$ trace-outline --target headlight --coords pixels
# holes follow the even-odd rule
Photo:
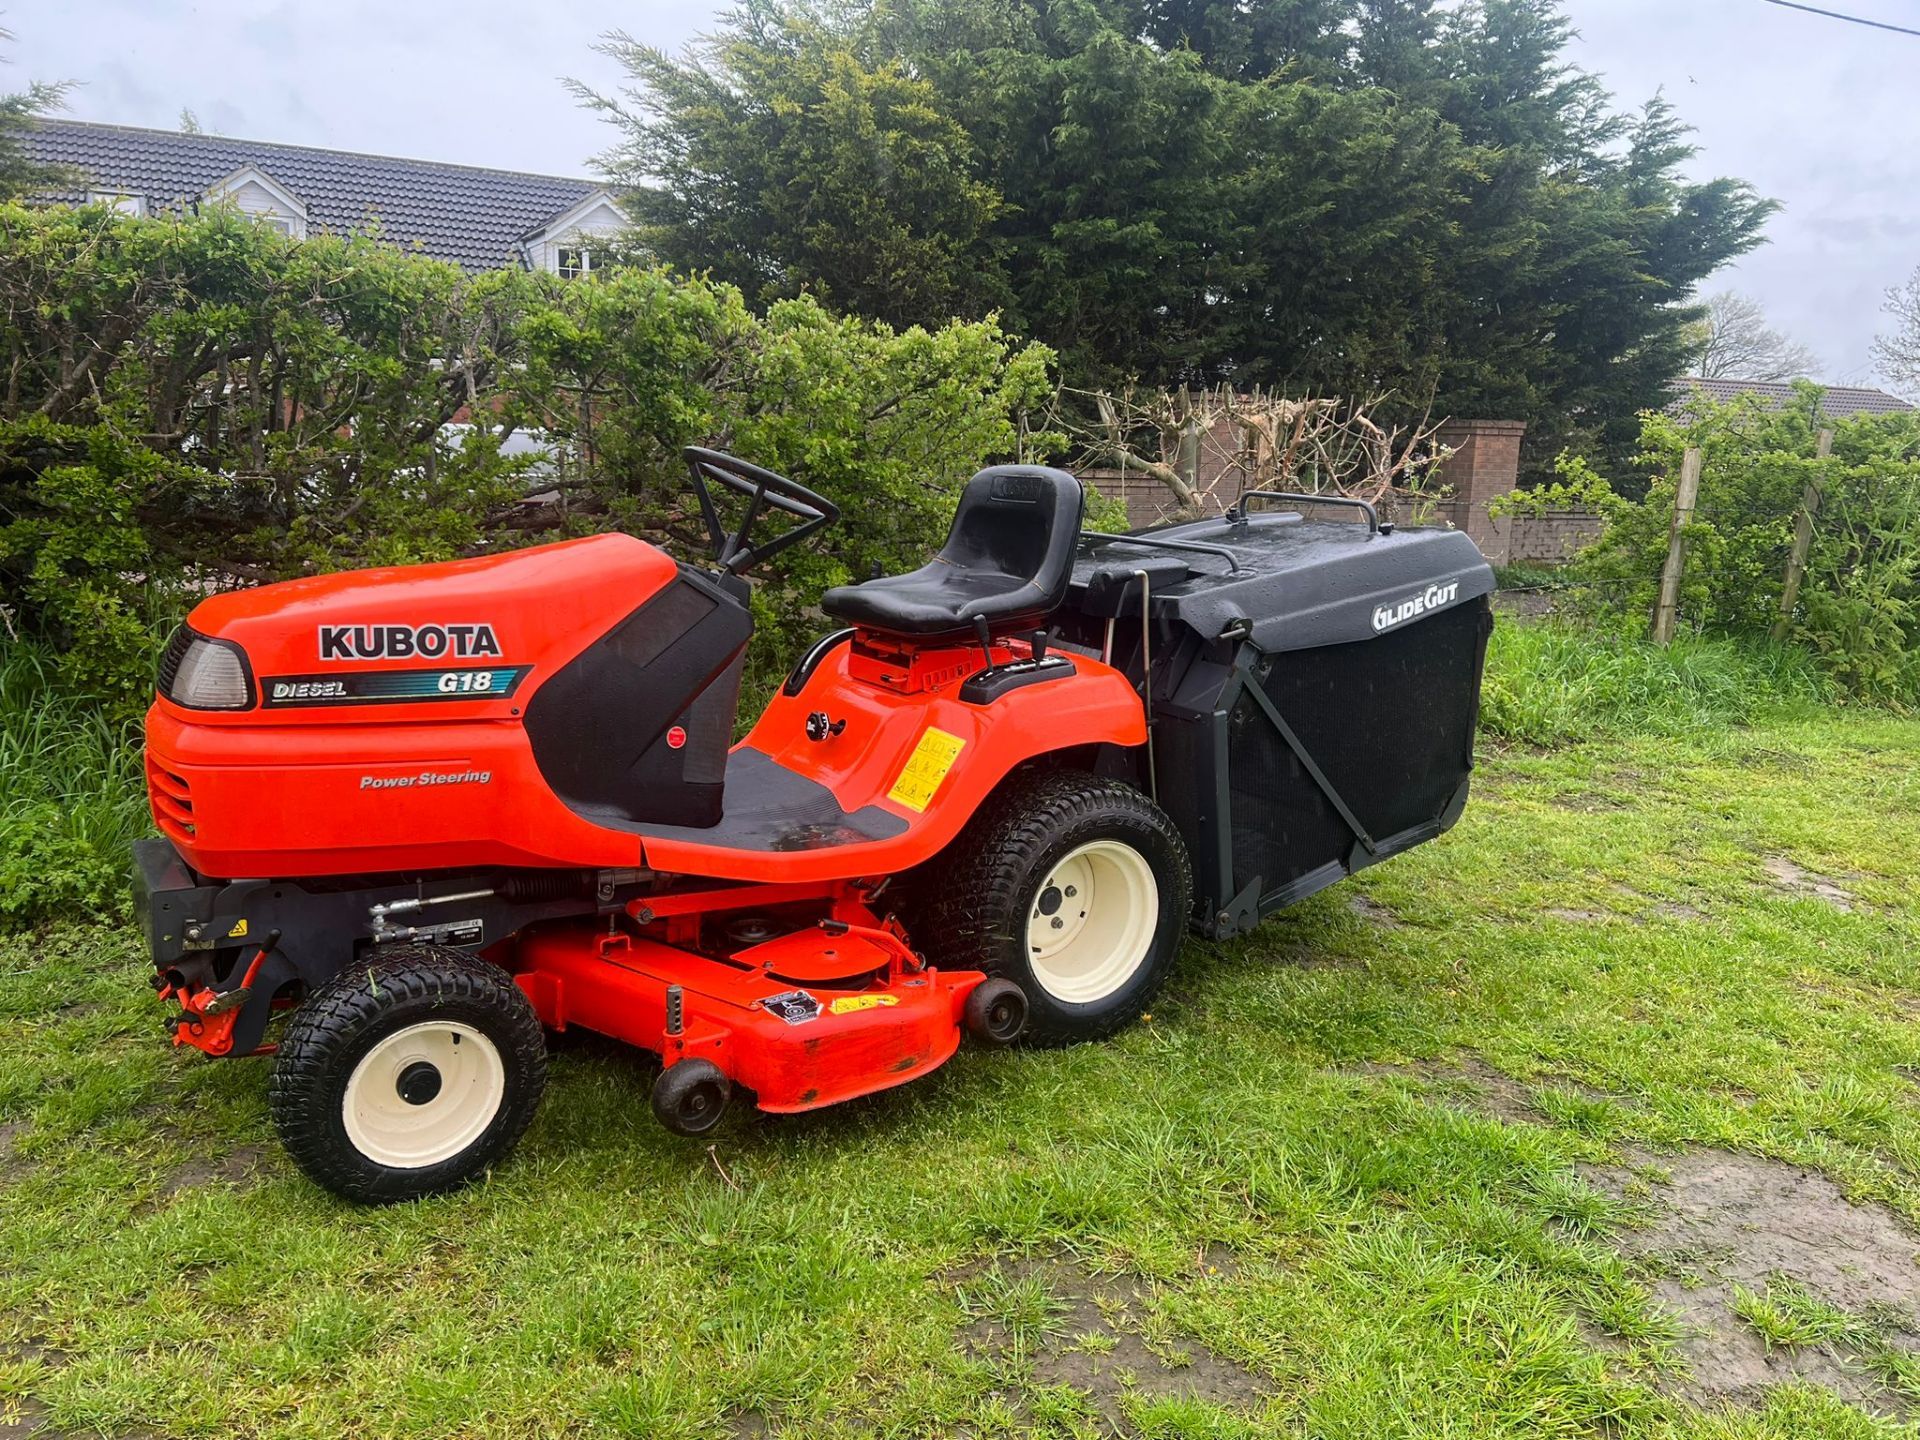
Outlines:
[[[190,708],[210,710],[245,710],[254,704],[253,681],[244,651],[232,642],[204,636],[183,624],[175,631],[163,655],[158,676],[158,692],[172,702]]]

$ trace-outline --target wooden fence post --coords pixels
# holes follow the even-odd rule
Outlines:
[[[1670,644],[1674,632],[1684,567],[1684,532],[1691,519],[1697,500],[1702,468],[1702,455],[1699,447],[1688,447],[1684,452],[1681,470],[1677,485],[1671,522],[1668,554],[1663,568],[1653,624],[1653,642],[1662,646]]]
[[[1774,642],[1784,640],[1790,628],[1809,553],[1814,520],[1822,501],[1821,472],[1817,467],[1803,492],[1785,573],[1779,611],[1770,633]],[[1822,429],[1818,434],[1815,460],[1824,460],[1831,455],[1834,433],[1831,429]]]

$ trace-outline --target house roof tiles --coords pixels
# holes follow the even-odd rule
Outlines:
[[[1669,409],[1683,409],[1695,393],[1715,402],[1729,401],[1742,394],[1756,394],[1770,410],[1779,408],[1793,397],[1795,387],[1789,382],[1693,377],[1684,377],[1671,383],[1675,398]],[[1844,418],[1863,413],[1878,414],[1912,410],[1914,405],[1879,389],[1859,387],[1827,386],[1820,405],[1822,416]]]
[[[79,121],[52,119],[38,121],[24,138],[26,150],[37,162],[73,168],[87,177],[86,188],[145,197],[153,210],[191,203],[217,183],[250,166],[265,173],[305,203],[309,229],[348,233],[376,224],[383,237],[475,271],[518,263],[520,242],[605,187],[590,180]],[[71,201],[85,199],[84,190],[49,198]]]

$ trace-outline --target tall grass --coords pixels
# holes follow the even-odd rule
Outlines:
[[[1813,709],[1839,699],[1838,689],[1801,650],[1775,645],[1683,635],[1667,648],[1563,622],[1520,622],[1501,616],[1490,643],[1482,695],[1482,728],[1490,734],[1535,744],[1554,745],[1618,733],[1673,734],[1748,724],[1765,715]]]
[[[88,698],[61,692],[47,657],[32,646],[0,638],[0,919],[21,924],[80,914],[117,914],[126,909],[130,843],[149,830],[140,765],[139,720]]]

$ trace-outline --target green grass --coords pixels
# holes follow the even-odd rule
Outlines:
[[[1760,1334],[1769,1347],[1792,1348],[1843,1342],[1863,1343],[1869,1334],[1857,1318],[1828,1304],[1789,1277],[1771,1276],[1763,1292],[1735,1285],[1733,1310]]]
[[[0,636],[0,920],[31,921],[124,911],[130,842],[150,829],[142,788],[137,719],[113,715],[92,702],[60,693],[44,652]]]
[[[1452,834],[1315,898],[1233,945],[1190,944],[1152,1018],[1110,1043],[1049,1052],[972,1052],[913,1087],[804,1118],[733,1120],[708,1150],[663,1134],[648,1114],[646,1062],[614,1046],[563,1046],[541,1116],[514,1160],[469,1192],[381,1211],[349,1208],[299,1178],[271,1142],[261,1062],[215,1062],[167,1050],[130,930],[66,926],[0,940],[0,1411],[27,1393],[69,1434],[724,1437],[746,1412],[796,1437],[1105,1434],[1084,1395],[1034,1378],[1035,1355],[1064,1326],[1059,1300],[1013,1262],[1058,1254],[1137,1287],[1142,1333],[1164,1355],[1197,1346],[1256,1377],[1260,1393],[1236,1404],[1127,1395],[1130,1429],[1152,1436],[1784,1438],[1908,1433],[1809,1387],[1779,1389],[1759,1409],[1702,1415],[1659,1392],[1676,1330],[1610,1240],[1632,1211],[1588,1183],[1581,1166],[1617,1162],[1622,1147],[1724,1146],[1793,1160],[1920,1223],[1920,1009],[1920,723],[1823,711],[1737,731],[1716,720],[1552,750],[1486,746],[1475,799]],[[1445,1075],[1466,1055],[1520,1081],[1539,1119],[1504,1121]],[[1859,902],[1851,913],[1773,888],[1762,867],[1771,854],[1840,880]],[[1794,1345],[1821,1319],[1782,1290],[1752,1297],[1750,1319]],[[1562,644],[1503,632],[1495,677]],[[992,1351],[957,1342],[985,1319],[1012,1337]],[[1375,925],[1347,903],[1360,889],[1402,923]],[[1889,1378],[1912,1381],[1910,1359],[1886,1356]]]
[[[1540,745],[1552,745],[1612,734],[1685,734],[1748,725],[1765,716],[1809,715],[1834,702],[1838,693],[1803,651],[1788,647],[1682,635],[1667,649],[1561,622],[1520,622],[1500,616],[1489,647],[1482,702],[1482,727],[1490,735]]]

